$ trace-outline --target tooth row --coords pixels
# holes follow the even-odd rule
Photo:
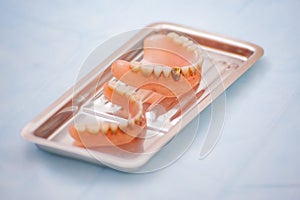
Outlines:
[[[100,132],[107,134],[110,130],[113,134],[117,132],[118,128],[119,128],[117,124],[113,123],[103,122],[104,123],[83,124],[75,124],[74,127],[77,131],[81,133],[86,131],[92,134],[98,134]]]
[[[131,118],[124,122],[118,124],[114,123],[104,122],[97,124],[99,123],[87,124],[74,124],[74,128],[80,133],[82,133],[86,131],[91,134],[99,134],[100,132],[104,134],[107,134],[110,130],[112,134],[116,134],[118,130],[119,129],[123,131],[124,131],[128,128],[133,128],[134,124],[141,125],[143,118],[142,109],[140,109],[137,115],[133,118]]]
[[[202,57],[202,53],[199,47],[200,46],[196,44],[191,40],[184,36],[181,36],[173,32],[171,32],[166,35],[171,39],[177,44],[181,45],[187,49],[187,50],[195,53],[198,58],[198,60],[195,65],[198,69],[200,69],[202,65],[203,58]]]
[[[123,83],[119,81],[113,80],[108,83],[108,86],[115,91],[121,95],[124,95],[130,98],[131,101],[135,102],[138,106],[138,112],[134,117],[130,118],[126,124],[122,124],[119,126],[123,128],[128,126],[132,127],[134,123],[139,124],[140,124],[143,118],[143,107],[142,102],[138,97],[136,91],[135,93],[136,88],[126,85]]]
[[[173,32],[171,32],[167,34],[168,37],[172,39],[175,43],[183,46],[183,47],[187,48],[188,51],[194,51],[198,49],[199,49],[198,45],[194,43],[194,42],[190,40],[186,37],[185,36],[181,36]]]
[[[130,97],[135,94],[135,89],[137,88],[134,88],[134,87],[123,84],[120,82],[118,82],[114,80],[109,82],[108,83],[108,87],[110,88],[119,94],[122,95],[129,97]]]
[[[201,62],[196,63],[195,65],[179,67],[175,67],[173,68],[168,66],[152,65],[151,64],[143,65],[140,63],[134,61],[133,63],[132,61],[130,66],[134,66],[135,67],[130,67],[133,72],[141,71],[142,75],[146,77],[148,77],[152,75],[150,74],[154,74],[155,77],[158,78],[163,75],[166,79],[167,78],[171,75],[172,75],[173,79],[177,81],[180,77],[180,74],[186,76],[190,74],[192,75],[195,74],[196,67],[200,71],[202,64],[202,60],[201,58]]]

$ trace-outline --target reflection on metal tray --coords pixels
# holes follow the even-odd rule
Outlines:
[[[263,50],[259,46],[249,43],[229,38],[172,24],[164,23],[158,23],[149,26],[136,34],[121,47],[110,56],[94,68],[91,72],[86,75],[60,98],[24,128],[22,134],[24,138],[36,144],[43,149],[62,155],[97,163],[101,160],[102,163],[120,170],[129,171],[137,169],[143,165],[179,132],[186,125],[258,60],[263,55]],[[180,105],[168,102],[168,109],[161,113],[158,108],[153,108],[146,113],[147,123],[147,138],[143,142],[142,148],[138,150],[139,154],[133,154],[126,151],[115,151],[103,149],[93,149],[88,151],[84,148],[78,147],[73,144],[73,139],[68,135],[67,127],[75,120],[83,121],[92,119],[119,120],[108,112],[114,106],[105,100],[102,93],[102,87],[104,83],[114,78],[110,71],[110,64],[115,60],[120,58],[128,61],[135,60],[139,60],[143,54],[142,49],[143,39],[148,35],[154,32],[162,32],[166,33],[171,31],[186,35],[199,43],[204,51],[204,62],[202,68],[202,74],[203,78],[195,94],[196,99],[187,97],[183,98]]]

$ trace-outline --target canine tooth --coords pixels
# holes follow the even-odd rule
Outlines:
[[[101,124],[101,130],[104,134],[108,134],[107,133],[109,129],[110,128],[108,123],[105,122]]]
[[[183,74],[183,75],[187,75],[189,70],[189,67],[187,66],[185,66],[181,68],[181,70]]]
[[[136,72],[140,70],[140,63],[135,61],[134,61],[130,63],[130,69],[134,72]]]
[[[98,124],[96,123],[94,124],[90,124],[86,125],[86,127],[89,133],[95,134],[99,133],[100,128]]]
[[[191,46],[190,44],[187,48],[187,50],[191,51],[195,51],[197,49],[197,45],[193,44]]]
[[[165,78],[168,78],[171,72],[171,68],[166,66],[164,67],[163,68],[163,74]]]
[[[174,32],[171,32],[167,34],[168,37],[173,38],[180,36]]]
[[[141,69],[142,73],[145,77],[149,77],[153,71],[153,65],[145,65],[141,66]]]
[[[163,67],[161,66],[155,66],[154,69],[154,75],[158,78],[160,75],[163,69]]]
[[[74,124],[74,128],[79,132],[84,132],[85,130],[86,129],[84,124]]]
[[[112,133],[116,133],[118,128],[118,126],[116,124],[112,123],[110,124],[110,128],[112,132]]]
[[[178,81],[180,78],[180,71],[181,71],[179,67],[174,67],[176,68],[172,68],[171,72],[172,78],[176,81]]]

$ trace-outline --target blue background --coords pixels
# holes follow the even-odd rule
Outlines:
[[[169,1],[131,1],[127,3],[120,1],[57,1],[0,1],[0,89],[1,93],[0,116],[0,199],[7,199],[136,199],[170,198],[180,199],[300,199],[300,127],[299,122],[300,104],[300,48],[299,1],[261,1],[257,0],[205,1],[194,1],[186,0],[179,4]],[[46,153],[38,149],[32,144],[22,139],[20,135],[22,127],[43,110],[74,83],[82,62],[97,45],[114,35],[130,30],[140,28],[157,21],[169,21],[257,43],[265,49],[265,56],[227,90],[226,116],[221,139],[210,155],[203,160],[199,160],[201,137],[198,137],[189,150],[174,164],[162,170],[147,174],[127,174],[103,167]],[[209,108],[203,112],[203,119],[209,118]]]

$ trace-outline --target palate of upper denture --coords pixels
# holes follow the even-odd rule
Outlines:
[[[119,123],[111,122],[87,123],[78,123],[70,125],[68,130],[71,136],[75,139],[78,144],[83,144],[80,146],[91,147],[95,147],[121,145],[126,144],[130,142],[135,138],[143,134],[146,123],[145,114],[144,116],[142,102],[137,95],[134,88],[118,82],[114,81],[110,81],[104,85],[103,92],[104,96],[111,102],[120,106],[128,113],[128,119],[124,121]]]
[[[201,71],[203,60],[202,54],[198,45],[191,40],[184,36],[181,36],[173,32],[166,34],[155,34],[148,37],[144,40],[144,56],[141,62],[134,61],[130,62],[122,60],[115,61],[111,66],[111,70],[114,77],[129,85],[139,88],[146,89],[156,92],[168,97],[180,96],[193,88],[201,82]]]

